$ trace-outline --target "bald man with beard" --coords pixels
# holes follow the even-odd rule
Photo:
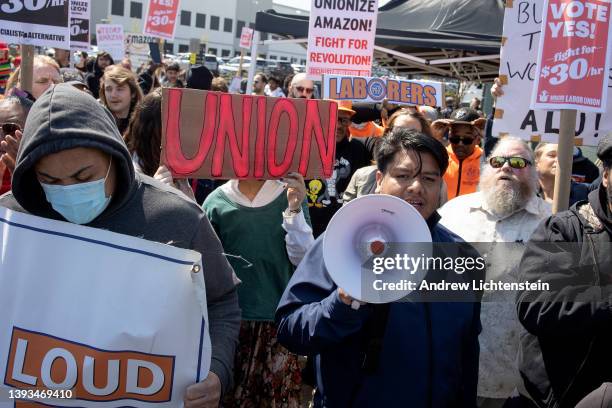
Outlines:
[[[312,99],[314,96],[314,83],[312,80],[308,79],[306,73],[297,73],[293,78],[290,85],[288,93],[288,97],[295,98],[299,98]]]
[[[524,249],[523,243],[528,240],[540,221],[551,214],[551,205],[537,196],[538,179],[533,152],[524,141],[513,138],[505,138],[499,141],[482,170],[478,192],[457,197],[446,203],[439,211],[442,218],[440,223],[470,243],[483,243],[476,246],[487,261],[486,281],[518,282],[518,266]],[[516,361],[521,328],[516,315],[514,303],[515,291],[484,291],[481,311],[482,331],[479,338],[481,348],[480,353],[478,392],[478,406],[487,408],[502,407],[510,397],[526,401],[516,390],[523,388]]]

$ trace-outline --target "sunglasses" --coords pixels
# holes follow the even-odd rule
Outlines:
[[[313,88],[308,88],[300,86],[296,86],[295,88],[298,92],[302,93],[304,92],[307,94],[312,94],[314,90]]]
[[[14,137],[17,130],[21,131],[22,130],[19,124],[7,122],[0,125],[3,135],[9,135]]]
[[[463,138],[456,136],[452,137],[451,136],[448,140],[453,144],[459,144],[460,142],[465,145],[470,145],[474,142],[474,138]]]
[[[500,168],[504,166],[507,161],[510,166],[515,169],[521,169],[527,166],[532,164],[531,162],[521,157],[505,157],[498,156],[490,158],[489,162],[492,168]]]

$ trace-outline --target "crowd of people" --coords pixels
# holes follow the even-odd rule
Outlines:
[[[160,160],[162,125],[162,87],[185,87],[228,93],[228,83],[198,65],[184,75],[177,64],[148,64],[135,74],[128,59],[116,64],[106,51],[81,62],[76,73],[66,67],[66,53],[56,49],[55,57],[35,56],[31,90],[22,89],[20,68],[13,71],[0,102],[2,207],[200,251],[204,264],[212,354],[209,376],[185,390],[185,407],[302,407],[310,403],[317,407],[594,407],[612,399],[608,323],[612,317],[609,288],[612,265],[612,137],[602,138],[597,150],[598,162],[594,164],[577,149],[574,162],[579,179],[572,181],[569,211],[551,214],[558,146],[549,142],[533,145],[510,135],[498,141],[486,134],[487,122],[477,100],[470,106],[439,110],[426,106],[369,105],[338,101],[335,160],[330,179],[306,179],[299,173],[289,173],[279,180],[235,179],[224,181],[175,178]],[[334,283],[323,259],[323,240],[331,218],[345,203],[367,194],[389,194],[409,202],[426,222],[435,243],[486,243],[478,248],[488,257],[486,278],[506,282],[542,281],[551,283],[551,291],[485,292],[463,302],[397,302],[380,306],[359,302]],[[257,72],[253,80],[252,95],[313,99],[316,85],[304,74],[296,74],[284,84],[281,79]],[[578,243],[580,251],[560,253],[545,243]],[[492,94],[504,93],[498,81]]]

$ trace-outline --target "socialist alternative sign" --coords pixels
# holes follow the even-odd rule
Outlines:
[[[46,47],[69,49],[70,45],[70,33],[69,26],[70,0],[11,0],[0,3],[0,39],[5,42]]]
[[[250,95],[243,95],[174,88],[162,88],[162,160],[173,174],[178,177],[211,178],[247,178],[270,179],[281,178],[289,172],[298,172],[307,178],[331,178],[335,156],[335,134],[337,118],[337,104],[332,101],[266,97]]]

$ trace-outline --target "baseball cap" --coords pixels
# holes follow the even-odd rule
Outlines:
[[[610,133],[602,139],[598,144],[597,153],[598,158],[604,162],[612,162],[612,133]]]
[[[452,124],[462,124],[475,126],[481,128],[483,128],[486,120],[479,115],[474,109],[468,108],[459,108],[452,112],[448,121]]]

